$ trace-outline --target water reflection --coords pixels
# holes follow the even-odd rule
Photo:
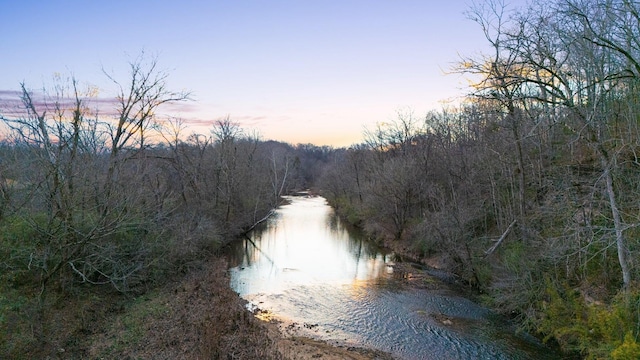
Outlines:
[[[242,296],[252,293],[278,293],[297,285],[307,285],[319,283],[345,284],[378,278],[385,271],[389,255],[380,252],[361,238],[350,234],[322,197],[305,198],[289,197],[290,204],[282,207],[277,211],[277,216],[270,220],[264,229],[251,235],[251,240],[242,241],[242,257],[235,259],[237,266],[232,271],[234,287]]]
[[[556,358],[536,342],[517,334],[514,327],[505,322],[497,321],[491,312],[450,290],[443,284],[436,286],[435,290],[410,287],[392,276],[392,254],[382,251],[366,241],[356,232],[347,230],[322,197],[289,197],[290,203],[278,209],[276,216],[247,240],[236,244],[237,248],[232,251],[231,286],[254,306],[267,311],[277,319],[298,323],[306,334],[329,341],[376,348],[405,359],[450,359],[471,358],[494,359],[531,359]]]

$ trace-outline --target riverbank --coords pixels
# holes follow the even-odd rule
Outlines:
[[[103,332],[92,335],[87,344],[87,351],[84,355],[89,358],[196,359],[298,359],[302,360],[319,358],[332,360],[343,359],[363,360],[368,359],[392,359],[388,355],[375,351],[334,345],[304,337],[288,335],[280,332],[276,323],[258,319],[245,308],[245,303],[229,286],[226,261],[219,257],[213,257],[199,269],[195,269],[184,277],[136,300],[121,313],[105,320]],[[58,358],[74,358],[72,353],[60,353]]]
[[[227,259],[220,256],[204,256],[192,262],[189,270],[182,275],[176,275],[136,296],[118,294],[114,292],[98,294],[99,288],[88,288],[76,292],[84,298],[59,298],[48,310],[49,317],[57,316],[58,320],[47,318],[47,324],[60,324],[58,328],[51,327],[46,333],[46,342],[41,350],[17,358],[122,358],[199,359],[203,358],[282,359],[392,359],[390,355],[380,352],[316,340],[312,330],[317,330],[317,323],[280,323],[272,321],[261,321],[245,308],[246,303],[231,289]],[[434,273],[431,269],[411,263],[392,262],[384,264],[384,271],[392,268],[393,277],[399,276],[403,283],[418,291],[422,289],[437,290],[443,286],[440,281],[446,272]],[[438,312],[428,311],[421,307],[416,313],[420,317],[428,316],[448,331],[465,332],[468,320],[448,311]]]

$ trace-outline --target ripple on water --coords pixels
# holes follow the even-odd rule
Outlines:
[[[238,244],[234,262],[238,265],[230,269],[232,287],[242,296],[271,317],[287,321],[292,329],[327,341],[375,348],[405,359],[551,359],[556,357],[532,339],[517,335],[515,329],[504,320],[498,320],[490,311],[446,288],[447,275],[428,270],[434,278],[424,279],[438,284],[424,288],[408,287],[389,273],[393,268],[388,256],[345,229],[322,198],[290,198],[291,203],[278,210],[278,216],[261,232],[252,236],[253,240]]]
[[[374,287],[353,289],[349,286],[312,285],[295,287],[278,294],[261,294],[251,298],[251,302],[260,301],[259,307],[265,307],[277,314],[285,314],[288,321],[314,325],[308,329],[304,329],[308,334],[327,341],[368,346],[392,353],[405,359],[452,359],[471,358],[494,359],[522,359],[545,358],[538,356],[541,348],[519,349],[521,345],[510,329],[496,329],[490,318],[492,313],[466,299],[427,291],[391,291]],[[444,314],[453,323],[446,327],[438,316]],[[499,341],[486,335],[499,335],[503,340]],[[516,340],[515,346],[505,339],[511,337]]]

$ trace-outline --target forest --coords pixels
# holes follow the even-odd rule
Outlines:
[[[160,69],[156,60],[141,57],[130,62],[129,79],[119,79],[105,72],[119,94],[107,102],[73,77],[57,77],[45,91],[34,91],[23,83],[15,98],[0,105],[5,134],[0,147],[0,358],[43,357],[55,352],[56,313],[70,297],[78,304],[117,299],[129,302],[197,269],[227,243],[256,227],[281,203],[281,195],[310,188],[323,195],[343,218],[364,230],[369,237],[409,259],[443,268],[474,289],[485,304],[515,320],[522,328],[576,358],[636,359],[640,357],[640,263],[640,3],[626,0],[558,0],[511,11],[500,1],[479,2],[466,13],[484,35],[491,50],[488,54],[463,55],[451,71],[471,79],[469,95],[459,104],[417,116],[413,110],[399,110],[394,120],[365,131],[362,143],[344,148],[267,141],[243,128],[229,117],[218,120],[208,134],[189,133],[184,120],[156,116],[161,108],[191,99],[190,93],[168,90],[169,74]],[[67,337],[82,335],[93,316],[86,311],[80,315],[84,323]]]
[[[639,357],[640,304],[638,250],[640,150],[639,146],[640,4],[630,1],[559,1],[552,5],[543,2],[516,13],[509,13],[500,2],[489,2],[472,8],[467,15],[480,27],[493,51],[487,55],[463,57],[453,71],[472,75],[472,90],[466,102],[459,107],[435,111],[419,118],[410,111],[400,111],[396,120],[366,132],[364,145],[336,152],[319,185],[325,195],[345,217],[394,249],[403,249],[417,260],[435,257],[442,266],[453,271],[481,292],[487,303],[518,319],[524,328],[558,344],[564,352],[588,358],[630,359]]]

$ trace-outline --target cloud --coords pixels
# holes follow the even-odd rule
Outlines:
[[[230,121],[237,123],[243,126],[253,126],[258,125],[266,120],[268,120],[268,116],[260,116],[246,115],[244,116],[229,116]],[[221,116],[223,117],[211,118],[197,118],[195,117],[191,118],[187,117],[182,119],[186,124],[196,126],[211,126],[215,125],[219,121],[224,119],[228,116]]]
[[[172,113],[178,112],[181,113],[193,113],[199,111],[199,104],[189,101],[181,101],[179,102],[168,103],[164,107],[166,113],[168,109]]]
[[[60,97],[48,94],[42,91],[28,90],[34,107],[40,112],[46,110],[51,113],[57,107],[63,109],[70,110],[74,108],[76,104],[76,100],[71,96],[64,96]],[[96,115],[104,117],[114,117],[118,115],[118,109],[122,106],[116,97],[85,96],[80,98],[84,106],[92,116]],[[0,113],[10,116],[25,116],[25,107],[22,101],[22,91],[14,90],[0,90]],[[159,109],[158,115],[162,117],[173,116],[178,116],[175,114],[191,114],[198,111],[198,106],[192,102],[183,101],[164,104]]]
[[[13,90],[4,90],[0,89],[0,99],[3,100],[6,98],[12,99],[10,98],[15,98],[19,99],[21,94],[21,91]]]
[[[269,121],[270,117],[263,115],[246,115],[242,116],[235,116],[231,119],[243,125],[248,126],[257,126],[262,124],[267,121]]]
[[[0,90],[0,116],[11,117],[18,117],[24,115],[24,108],[21,99],[21,92],[13,90]]]
[[[209,127],[214,125],[219,119],[211,119],[191,118],[186,118],[182,119],[186,125],[197,126],[202,126]]]
[[[247,113],[236,115],[210,116],[206,113],[216,113],[215,109],[206,109],[196,101],[180,101],[162,105],[157,111],[157,120],[162,121],[169,119],[180,119],[188,129],[198,132],[208,132],[219,121],[227,117],[245,130],[255,130],[259,132],[267,131],[276,127],[284,127],[293,120],[292,116],[281,114],[270,114],[270,108],[259,111],[252,109]],[[112,120],[118,116],[118,109],[122,106],[116,97],[110,97],[88,96],[81,99],[89,117],[99,117],[106,121]],[[46,111],[50,115],[54,114],[56,105],[67,111],[70,116],[75,104],[75,99],[71,97],[64,97],[60,98],[41,91],[29,91],[33,104],[39,113]],[[0,113],[6,117],[21,118],[27,116],[26,110],[21,98],[23,91],[9,90],[0,90]]]
[[[287,122],[291,122],[292,118],[290,116],[282,115],[278,116],[258,115],[228,115],[229,120],[237,124],[245,130],[255,130],[262,131],[276,124]],[[186,126],[193,128],[197,128],[201,130],[205,128],[211,129],[219,121],[227,118],[227,116],[221,116],[217,117],[182,117],[180,118]]]
[[[21,105],[21,98],[22,92],[14,90],[0,90],[0,110],[10,106],[12,107],[16,105]]]

